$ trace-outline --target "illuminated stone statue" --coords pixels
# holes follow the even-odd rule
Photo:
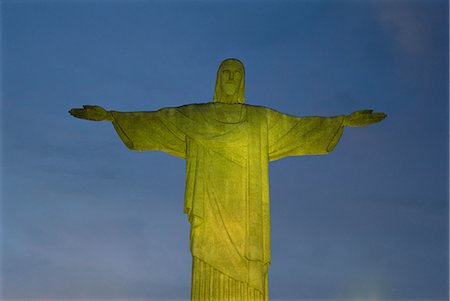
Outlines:
[[[128,148],[136,151],[159,150],[186,159],[186,185],[184,210],[191,224],[190,247],[193,258],[193,266],[191,300],[268,300],[268,268],[271,261],[270,248],[270,228],[268,162],[286,157],[315,154],[326,154],[332,151],[338,142],[345,126],[363,126],[378,122],[385,118],[385,113],[374,113],[370,110],[358,111],[347,116],[325,117],[297,117],[281,113],[269,108],[244,104],[244,66],[237,59],[227,59],[219,66],[213,103],[194,104],[148,112],[124,112],[108,111],[98,106],[85,106],[81,109],[69,110],[74,117],[97,121],[107,120],[112,122],[117,133]]]

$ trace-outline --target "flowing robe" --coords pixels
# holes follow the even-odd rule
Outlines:
[[[191,300],[268,300],[268,267],[270,263],[270,229],[268,162],[288,156],[329,153],[337,144],[343,131],[343,116],[329,117],[297,117],[280,113],[266,107],[237,104],[205,103],[189,105],[150,112],[112,112],[114,127],[125,145],[132,150],[159,150],[186,159],[186,185],[184,210],[191,224],[190,249],[193,256],[193,266]],[[231,118],[224,118],[224,113]]]

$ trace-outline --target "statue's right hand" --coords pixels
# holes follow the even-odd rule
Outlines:
[[[83,108],[74,108],[69,111],[69,113],[73,116],[77,118],[95,121],[112,120],[110,112],[99,106],[85,105],[83,105]]]

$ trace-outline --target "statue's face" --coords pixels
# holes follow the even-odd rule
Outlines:
[[[238,62],[234,61],[228,61],[223,64],[221,69],[221,78],[220,83],[222,91],[227,95],[235,95],[238,91],[243,75],[243,71],[242,67]]]

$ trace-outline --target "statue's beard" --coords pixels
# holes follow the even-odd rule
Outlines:
[[[231,96],[236,95],[238,90],[238,86],[236,84],[232,83],[227,83],[222,85],[222,90],[226,95]]]
[[[216,85],[216,88],[214,98],[214,102],[224,103],[231,104],[243,104],[244,102],[243,91],[241,91],[243,82],[229,81],[221,81],[220,85]]]

